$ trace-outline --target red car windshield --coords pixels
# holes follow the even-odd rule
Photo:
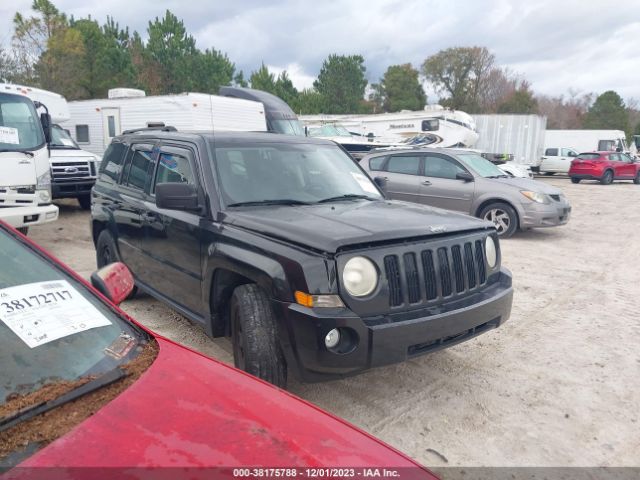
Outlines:
[[[108,306],[91,293],[86,287],[0,227],[0,340],[0,363],[2,367],[0,386],[0,433],[10,423],[15,424],[22,411],[36,403],[32,398],[56,386],[65,391],[114,370],[137,355],[141,346],[150,339],[146,333],[122,319]]]

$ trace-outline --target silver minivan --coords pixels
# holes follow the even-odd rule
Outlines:
[[[499,235],[506,237],[513,235],[517,229],[554,226],[566,224],[570,218],[571,206],[561,190],[537,180],[511,177],[477,153],[461,149],[420,148],[416,149],[379,151],[362,158],[361,165],[378,184],[382,185],[389,198],[419,203],[462,212],[492,221]]]

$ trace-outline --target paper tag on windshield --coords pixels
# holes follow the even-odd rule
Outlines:
[[[0,143],[11,144],[20,144],[18,129],[4,126],[5,127],[0,127]]]
[[[55,280],[28,284],[2,289],[0,289],[0,319],[22,340],[31,348],[39,346],[55,340],[98,327],[112,325],[109,320],[68,282],[64,280]]]
[[[355,179],[363,191],[370,193],[378,193],[378,191],[369,179],[364,175],[360,173],[351,172],[352,177]]]

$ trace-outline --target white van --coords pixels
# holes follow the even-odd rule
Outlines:
[[[579,153],[574,149],[566,147],[549,147],[551,148],[546,148],[539,167],[539,172],[547,175],[551,175],[555,173],[568,173],[573,159],[577,157]]]

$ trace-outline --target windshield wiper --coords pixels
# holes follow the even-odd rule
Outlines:
[[[488,176],[484,178],[510,178],[510,176],[505,174],[500,174],[502,175],[498,175]]]
[[[30,151],[19,150],[5,149],[0,149],[0,153],[1,152],[22,153],[32,158],[35,156],[34,152]]]
[[[115,368],[107,373],[84,384],[79,387],[64,394],[52,400],[28,407],[17,412],[11,416],[5,417],[0,420],[0,432],[4,431],[14,426],[19,423],[30,419],[64,404],[77,399],[82,396],[111,384],[123,378],[127,375],[121,368]]]
[[[247,206],[264,205],[310,205],[310,202],[308,202],[292,199],[270,199],[272,200],[249,201],[242,202],[238,202],[227,205],[227,207]]]
[[[376,199],[366,195],[360,194],[344,194],[346,195],[341,195],[327,198],[320,200],[316,203],[326,203],[335,201],[355,199],[364,199],[372,201],[376,200]]]

